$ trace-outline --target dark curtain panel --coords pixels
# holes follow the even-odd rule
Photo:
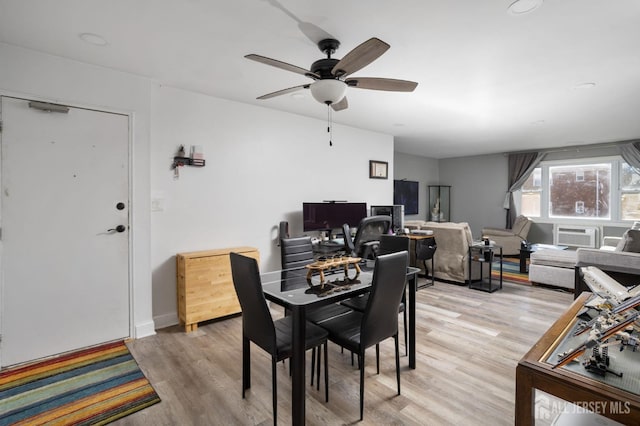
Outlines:
[[[513,196],[513,192],[519,190],[532,172],[544,158],[545,154],[538,152],[532,152],[528,153],[509,154],[508,159],[508,182],[509,186],[504,205],[507,210],[506,215],[506,228],[510,230],[516,217],[515,206]]]
[[[635,172],[640,174],[640,141],[634,141],[624,145],[620,145],[620,153],[623,158],[635,171]]]

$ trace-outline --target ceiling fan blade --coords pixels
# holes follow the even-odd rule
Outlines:
[[[292,87],[263,95],[257,98],[257,99],[262,100],[267,99],[286,94],[294,92],[303,89],[308,89],[310,86],[310,84],[304,84],[306,85],[301,85]]]
[[[340,111],[348,108],[348,102],[346,96],[342,98],[342,100],[336,103],[330,105],[334,111]]]
[[[304,35],[316,45],[320,40],[329,39],[334,39],[336,38],[325,31],[319,27],[311,23],[307,22],[299,21],[298,27]]]
[[[320,76],[306,69],[274,59],[255,54],[247,54],[245,58],[288,71],[304,75],[313,79],[320,79]]]
[[[364,77],[362,78],[352,78],[344,80],[348,86],[363,89],[404,92],[412,92],[417,87],[418,83],[416,82],[403,80],[383,78],[376,78]]]
[[[374,37],[361,44],[352,50],[337,63],[332,70],[333,76],[342,77],[351,74],[361,69],[372,62],[386,52],[390,47],[390,45],[379,39]]]

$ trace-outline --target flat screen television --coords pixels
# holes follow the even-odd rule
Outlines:
[[[399,180],[394,180],[394,205],[404,205],[404,211],[405,215],[418,214],[419,211],[418,206],[419,194],[418,196],[419,183],[415,181]]]
[[[367,217],[367,207],[366,203],[359,203],[337,202],[325,203],[303,202],[303,228],[304,232],[311,231],[329,230],[337,228],[341,228],[343,224],[347,223],[351,227],[356,227],[363,218]]]

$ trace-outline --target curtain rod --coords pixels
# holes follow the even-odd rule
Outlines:
[[[635,143],[640,142],[640,139],[633,139],[629,140],[614,142],[601,143],[586,145],[578,145],[568,146],[563,148],[549,149],[533,150],[529,150],[506,152],[503,155],[507,156],[511,154],[518,154],[534,152],[548,153],[563,152],[567,152],[572,151],[579,152],[582,150],[591,150],[622,145],[631,143]]]

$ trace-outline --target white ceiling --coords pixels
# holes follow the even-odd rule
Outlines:
[[[159,83],[246,103],[322,119],[327,117],[326,107],[314,101],[307,89],[299,99],[287,95],[267,100],[255,100],[260,95],[312,81],[302,76],[242,58],[251,52],[309,69],[312,62],[325,56],[314,44],[323,32],[342,42],[334,57],[339,58],[365,40],[375,36],[392,45],[386,53],[353,76],[398,78],[420,82],[414,93],[396,93],[348,88],[349,109],[332,114],[335,122],[394,135],[398,152],[441,158],[627,140],[640,137],[640,0],[547,0],[535,11],[521,16],[508,13],[508,6],[515,0],[326,0],[322,1],[257,0],[0,0],[0,41],[85,62],[150,77]],[[109,43],[101,48],[79,39],[81,33],[98,33]],[[579,88],[583,83],[596,83],[592,88]]]

